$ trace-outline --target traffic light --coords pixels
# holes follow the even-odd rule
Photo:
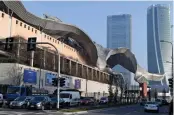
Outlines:
[[[65,85],[65,78],[60,78],[60,87],[66,86]]]
[[[13,46],[14,37],[8,37],[10,38],[6,38],[5,49],[6,50],[12,50]]]
[[[35,51],[36,49],[36,42],[37,38],[35,37],[32,37],[28,38],[27,51]]]
[[[57,86],[58,84],[58,78],[52,78],[52,84],[53,86]]]
[[[169,87],[172,88],[173,88],[173,78],[170,78],[168,79],[169,83]]]

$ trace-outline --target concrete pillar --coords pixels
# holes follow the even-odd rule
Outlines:
[[[84,78],[84,74],[85,70],[84,72],[83,68],[84,70],[83,65],[81,65],[81,69],[82,75],[81,73],[81,78]]]
[[[55,62],[56,58],[55,60],[56,56],[56,52],[54,55],[53,62],[53,70],[57,69],[56,68],[55,65],[56,67],[56,62],[55,64],[56,60]]]
[[[34,59],[34,51],[31,51],[31,55],[30,62],[30,66],[33,67]]]
[[[45,62],[46,52],[47,51],[43,50],[43,68],[45,68]]]
[[[64,57],[62,57],[62,69],[64,73],[65,71],[65,64]]]
[[[71,66],[72,64],[71,65],[72,62],[73,61],[69,60],[69,64],[70,72],[69,72],[71,76],[72,72]]]
[[[77,76],[78,72],[78,63],[76,61],[76,67],[75,72],[76,72],[75,76]]]
[[[91,75],[92,73],[91,78],[93,80],[94,80],[93,77],[93,72],[94,72],[92,68],[91,70]]]
[[[88,74],[89,76],[88,70],[88,66],[86,69],[87,74],[86,75],[86,95],[85,95],[87,98],[88,94]]]
[[[17,63],[19,63],[20,57],[20,45],[22,44],[17,44],[17,61],[18,59]],[[18,38],[18,42],[20,42],[20,38]]]

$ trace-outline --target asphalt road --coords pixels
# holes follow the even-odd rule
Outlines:
[[[168,115],[168,106],[164,106],[160,107],[160,109],[159,113],[151,112],[144,112],[144,107],[139,105],[139,104],[135,105],[132,105],[119,107],[104,109],[100,110],[96,110],[88,111],[88,113],[86,114],[82,114],[85,115]]]
[[[117,107],[104,109],[96,110],[91,110],[86,113],[87,114],[81,114],[84,115],[168,115],[168,106],[164,106],[160,107],[160,109],[159,113],[144,112],[143,106],[141,106],[138,104],[136,105],[132,105]],[[39,110],[29,110],[13,109],[8,109],[0,108],[0,115],[63,115],[62,113],[58,112],[55,110],[47,110],[43,111]],[[75,113],[74,115],[76,115]]]

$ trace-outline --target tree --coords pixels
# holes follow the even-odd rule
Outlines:
[[[113,83],[113,75],[110,75],[109,78],[109,82],[108,80],[109,86],[108,90],[109,94],[108,100],[110,104],[111,103],[113,99],[114,96],[112,87]]]
[[[21,72],[19,67],[13,66],[10,68],[9,69],[8,73],[7,71],[7,76],[9,80],[9,84],[14,85],[20,85],[21,84],[21,80],[23,75],[22,72]]]

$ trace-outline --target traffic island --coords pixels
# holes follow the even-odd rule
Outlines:
[[[80,107],[74,108],[62,109],[58,111],[62,113],[65,115],[69,115],[80,114],[84,114],[88,113],[88,111],[92,110],[103,109],[115,107],[119,107],[129,105],[133,105],[131,104],[108,104],[104,105],[100,105],[90,106]]]

